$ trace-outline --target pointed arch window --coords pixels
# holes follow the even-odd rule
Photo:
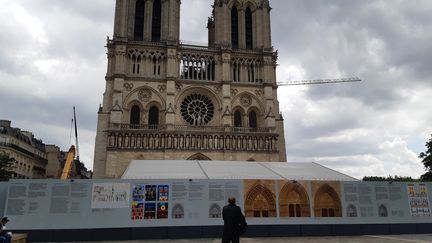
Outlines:
[[[154,0],[153,5],[152,25],[152,41],[155,42],[159,42],[161,37],[161,0]]]
[[[137,105],[133,105],[131,109],[130,116],[130,124],[133,125],[139,125],[140,123],[140,107]]]
[[[236,6],[233,6],[231,10],[231,42],[232,48],[238,48],[239,39],[238,20],[238,11]]]
[[[242,127],[242,117],[241,112],[237,110],[237,111],[234,112],[234,127]]]
[[[159,110],[156,106],[152,106],[149,110],[149,114],[148,123],[150,128],[153,129],[157,129],[157,127],[159,123]]]
[[[252,13],[250,8],[248,7],[247,6],[245,13],[245,24],[246,42],[246,48],[248,49],[252,49],[253,47],[253,34],[252,17]]]
[[[252,128],[257,128],[257,115],[255,111],[250,111],[249,114],[249,127]]]
[[[135,10],[135,14],[134,33],[134,40],[138,41],[142,41],[143,40],[144,30],[144,22],[145,4],[145,0],[138,0],[136,1]]]

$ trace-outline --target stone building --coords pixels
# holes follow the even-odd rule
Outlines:
[[[170,160],[174,159],[244,161],[267,161],[271,162],[286,161],[283,120],[279,112],[276,78],[277,54],[272,47],[270,27],[270,8],[268,0],[216,0],[213,5],[213,10],[207,24],[209,40],[208,45],[202,46],[186,44],[179,41],[180,0],[116,0],[114,32],[113,38],[107,40],[108,60],[105,91],[102,105],[99,110],[95,148],[94,173],[95,178],[119,178],[132,160]]]
[[[52,178],[56,179],[60,178],[66,160],[67,154],[67,152],[61,151],[59,147],[55,145],[46,145],[46,151],[48,162],[48,163],[46,167],[46,177],[48,178]]]
[[[26,131],[22,131],[18,128],[11,127],[11,122],[6,120],[0,120],[0,153],[5,153],[16,160],[13,168],[14,178],[29,179],[34,179],[45,178],[46,174],[46,167],[48,163],[45,144],[40,140],[35,138],[33,134]]]

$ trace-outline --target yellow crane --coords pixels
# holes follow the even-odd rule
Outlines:
[[[79,154],[78,139],[77,126],[75,105],[73,108],[73,117],[72,121],[74,124],[75,128],[75,132],[76,148],[73,144],[70,148],[68,152],[67,157],[60,179],[65,180],[73,178],[76,176],[76,170],[75,165],[76,161],[79,162]]]
[[[60,179],[65,180],[69,179],[74,176],[72,174],[75,161],[75,147],[76,146],[72,145],[68,152],[66,161]]]

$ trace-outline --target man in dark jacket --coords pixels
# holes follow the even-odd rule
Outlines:
[[[239,239],[240,235],[247,225],[243,214],[239,206],[236,205],[236,200],[233,196],[228,199],[228,205],[224,206],[222,214],[224,222],[224,228],[222,240],[222,243],[239,243]]]
[[[11,237],[10,233],[6,232],[6,225],[9,221],[10,220],[6,217],[3,217],[0,222],[0,243],[10,243],[11,241]]]

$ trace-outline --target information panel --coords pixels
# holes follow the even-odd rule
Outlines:
[[[3,188],[3,194],[6,198],[4,214],[12,219],[8,228],[16,230],[53,229],[117,228],[132,227],[181,226],[223,225],[222,210],[229,197],[235,197],[238,204],[242,209],[250,225],[279,224],[329,224],[396,223],[431,223],[430,202],[431,183],[400,183],[351,181],[347,182],[331,181],[254,180],[191,180],[73,180],[69,181],[53,180],[13,180],[9,182],[7,193]]]

